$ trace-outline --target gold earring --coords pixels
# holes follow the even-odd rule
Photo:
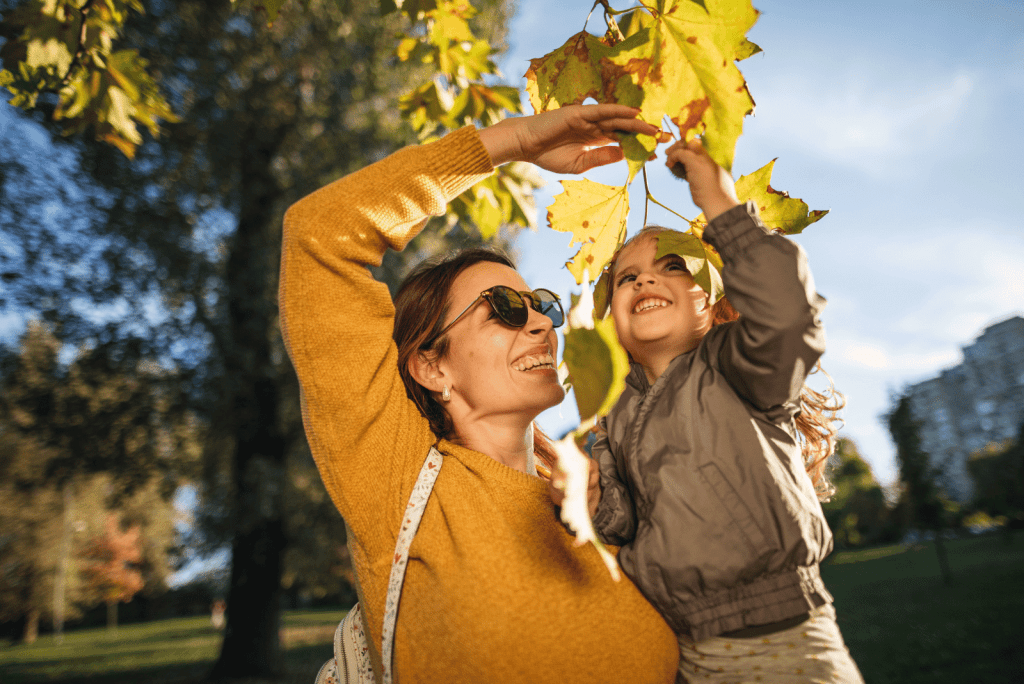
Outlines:
[[[450,390],[447,385],[444,385],[442,392],[442,400],[445,402],[449,402],[451,398]]]

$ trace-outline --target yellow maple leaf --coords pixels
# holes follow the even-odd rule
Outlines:
[[[549,225],[556,230],[573,233],[570,245],[584,243],[567,267],[579,284],[583,282],[584,271],[597,272],[605,265],[624,240],[629,206],[628,186],[609,186],[585,179],[560,181],[564,190],[556,196],[548,211],[547,218]]]
[[[797,234],[809,225],[819,220],[828,213],[828,209],[810,211],[808,205],[800,199],[790,197],[788,192],[775,190],[770,184],[775,159],[751,174],[740,177],[736,183],[737,197],[743,201],[749,200],[757,203],[759,216],[768,228],[782,231],[787,234]]]

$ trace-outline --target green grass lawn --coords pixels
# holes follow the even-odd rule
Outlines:
[[[833,554],[821,571],[836,600],[839,626],[868,684],[1011,684],[1024,680],[1024,536],[1008,545],[997,535],[947,542],[955,584],[943,586],[934,549],[930,543],[919,549],[891,546]],[[0,681],[4,684],[35,684],[52,681],[67,684],[193,684],[200,681],[216,658],[221,635],[210,627],[208,618],[183,618],[121,627],[114,636],[99,628],[68,633],[62,645],[55,645],[50,636],[42,636],[35,645],[0,647]],[[303,611],[284,614],[284,644],[289,683],[310,684],[321,664],[331,656],[331,637],[344,611]]]
[[[7,684],[58,682],[69,684],[119,684],[123,683],[192,684],[201,680],[209,670],[217,656],[222,634],[211,627],[208,617],[173,619],[141,624],[123,625],[112,635],[102,628],[74,631],[66,634],[62,644],[56,645],[50,635],[42,636],[35,644],[0,647],[0,683]],[[323,662],[332,656],[333,631],[346,611],[291,611],[284,614],[283,639],[288,683],[310,684]]]
[[[1007,544],[999,534],[946,542],[954,583],[948,587],[942,583],[936,553],[932,542],[915,549],[893,546],[834,554],[822,568],[822,574],[835,599],[838,621],[846,641],[868,684],[1010,684],[1024,681],[1024,551],[1024,537]]]

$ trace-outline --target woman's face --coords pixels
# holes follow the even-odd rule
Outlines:
[[[704,290],[695,283],[680,257],[671,254],[656,260],[657,235],[640,237],[621,251],[614,266],[611,310],[620,342],[639,364],[648,366],[646,359],[668,355],[670,358],[695,348],[710,326],[710,310]]]
[[[487,300],[481,299],[448,331],[449,349],[439,365],[448,377],[453,401],[465,402],[458,413],[472,419],[490,418],[505,415],[532,420],[538,413],[563,401],[564,392],[557,378],[557,339],[551,320],[546,316],[530,308],[528,322],[521,328],[511,327],[498,318]],[[530,289],[517,271],[502,264],[482,262],[469,267],[457,276],[450,293],[450,304],[446,325],[484,291],[496,285],[504,285],[519,291]]]

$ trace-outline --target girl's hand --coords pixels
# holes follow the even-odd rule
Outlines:
[[[659,129],[637,118],[640,109],[614,104],[571,105],[536,115],[510,118],[480,131],[480,137],[495,166],[511,161],[526,161],[556,173],[581,173],[595,167],[616,162],[623,158],[622,150],[616,143],[615,132],[642,133],[653,136],[659,134]]]
[[[587,496],[589,513],[591,518],[595,515],[600,499],[601,491],[598,465],[595,460],[590,459],[589,463]],[[553,503],[557,506],[561,506],[564,499],[565,477],[564,473],[556,467],[551,473],[549,481],[549,494]]]
[[[670,169],[676,164],[681,164],[685,169],[685,179],[689,184],[693,201],[703,212],[708,224],[720,214],[741,203],[737,199],[733,178],[710,157],[698,139],[695,138],[688,143],[680,141],[666,149],[666,164]]]

